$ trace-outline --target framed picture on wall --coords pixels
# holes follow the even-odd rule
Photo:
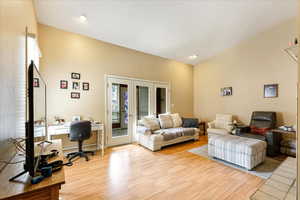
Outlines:
[[[39,78],[34,78],[33,81],[33,87],[39,87]]]
[[[223,87],[225,88],[221,88],[220,93],[221,96],[231,96],[232,94],[232,87]]]
[[[75,90],[80,90],[80,82],[73,82],[72,85],[72,89]]]
[[[78,92],[71,92],[71,98],[74,99],[80,99],[80,93]]]
[[[274,98],[278,97],[278,84],[268,84],[264,85],[264,98]]]
[[[81,75],[79,74],[81,73],[73,73],[75,72],[71,73],[71,78],[74,79],[80,80]]]
[[[89,83],[87,82],[83,82],[82,85],[82,89],[86,91],[90,90],[89,89]]]
[[[60,83],[60,89],[68,89],[68,81],[66,80],[61,80]]]

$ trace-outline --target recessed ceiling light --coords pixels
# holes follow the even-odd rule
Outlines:
[[[87,21],[87,17],[84,15],[82,15],[79,17],[81,23],[82,22],[86,22]]]
[[[194,55],[196,54],[189,56],[189,59],[195,59],[199,56],[198,55]]]

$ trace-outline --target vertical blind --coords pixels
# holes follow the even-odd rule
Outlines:
[[[28,34],[27,41],[27,49],[26,47],[27,54],[27,58],[28,62],[25,71],[24,67],[23,70],[18,70],[19,72],[16,81],[16,137],[20,137],[24,136],[25,132],[26,112],[26,75],[28,66],[30,63],[32,59],[39,70],[39,59],[41,54],[39,49],[37,40],[33,34]]]

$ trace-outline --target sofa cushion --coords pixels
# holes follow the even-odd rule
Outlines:
[[[171,114],[171,117],[173,122],[173,126],[174,128],[178,127],[182,127],[182,120],[179,114],[177,113],[173,114]]]
[[[216,128],[227,128],[229,124],[233,123],[232,122],[232,115],[226,114],[216,114],[215,125]]]
[[[187,128],[198,128],[199,126],[199,120],[196,118],[182,118],[182,123],[183,121],[182,127]]]
[[[261,128],[254,126],[249,127],[251,128],[251,133],[256,134],[264,135],[271,129],[269,128]]]
[[[268,128],[272,129],[276,127],[276,121],[277,123],[276,116],[276,112],[270,112],[260,111],[256,111],[254,112],[253,112],[251,117],[250,126],[253,126],[261,128]]]
[[[195,128],[186,128],[178,127],[180,128],[176,128],[162,129],[154,131],[155,136],[156,135],[160,135],[163,136],[163,140],[166,141],[172,140],[178,138],[178,137],[187,136],[194,136],[196,132]]]
[[[157,117],[159,117],[160,127],[163,129],[173,128],[173,122],[172,118],[170,114],[161,114]]]
[[[152,131],[159,130],[160,128],[159,122],[158,119],[152,116],[147,116],[143,118],[142,122],[144,126]]]

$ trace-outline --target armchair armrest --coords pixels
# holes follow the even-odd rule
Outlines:
[[[206,123],[208,124],[208,128],[215,128],[215,120],[211,122]]]
[[[250,126],[236,126],[235,129],[236,135],[240,135],[244,133],[250,133],[251,129]]]
[[[233,126],[232,122],[228,122],[225,126],[225,129],[229,132],[231,132],[233,130]]]
[[[271,156],[275,156],[279,153],[280,149],[280,146],[281,134],[277,132],[269,131],[266,134],[266,139],[268,147],[267,150],[268,150],[267,154]]]

